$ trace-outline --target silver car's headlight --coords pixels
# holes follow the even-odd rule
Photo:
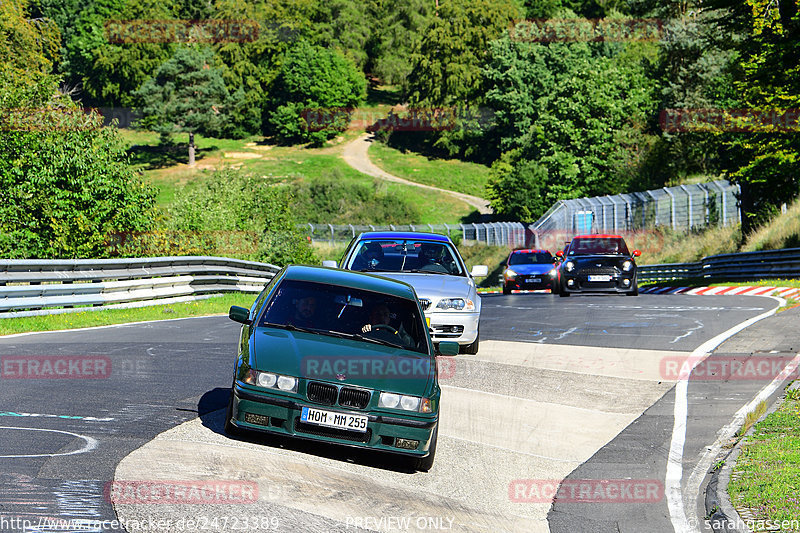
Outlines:
[[[379,407],[412,411],[430,412],[430,404],[428,400],[423,401],[423,399],[419,397],[386,392],[381,392],[378,404]]]
[[[287,376],[266,372],[262,372],[251,369],[245,374],[243,381],[248,384],[271,389],[278,389],[289,392],[296,392],[298,387],[298,379],[295,377]]]
[[[627,272],[631,270],[633,267],[633,262],[629,260],[627,260],[623,263],[622,268],[622,270]]]
[[[572,272],[574,270],[575,266],[573,262],[569,261],[567,261],[564,266],[565,266],[565,270],[568,272]]]
[[[440,300],[437,304],[436,308],[446,310],[452,309],[457,310],[466,310],[470,311],[475,309],[475,305],[473,301],[469,299],[459,298],[445,298]]]

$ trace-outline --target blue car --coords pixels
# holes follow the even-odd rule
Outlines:
[[[558,289],[557,276],[557,271],[554,265],[554,259],[548,250],[534,249],[514,250],[503,264],[505,268],[502,275],[503,281],[503,294],[511,294],[511,290],[525,290],[548,289],[556,293]]]

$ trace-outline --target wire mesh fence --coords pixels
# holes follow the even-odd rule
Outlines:
[[[447,235],[452,239],[498,246],[520,247],[531,241],[532,235],[524,224],[516,222],[497,222],[493,223],[443,224],[389,225],[350,225],[316,224],[308,223],[304,225],[307,229],[313,242],[327,242],[331,244],[348,242],[362,232],[383,231],[406,231],[427,232]]]
[[[712,182],[672,187],[620,195],[564,200],[559,201],[538,221],[531,226],[535,233],[544,233],[560,231],[576,233],[627,232],[663,226],[667,226],[678,231],[710,226],[737,224],[742,222],[737,197],[740,188],[723,179]]]

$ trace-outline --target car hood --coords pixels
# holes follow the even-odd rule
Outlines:
[[[422,396],[427,394],[434,378],[435,358],[428,355],[377,344],[316,334],[290,331],[274,328],[257,328],[251,339],[255,355],[254,369],[310,379],[353,385],[374,389]],[[344,375],[343,381],[336,375]]]
[[[519,274],[527,275],[532,274],[544,274],[548,273],[556,267],[552,264],[520,264],[518,265],[510,265],[508,268]]]
[[[435,300],[442,298],[460,297],[476,299],[476,294],[474,286],[469,277],[456,276],[440,274],[409,273],[405,274],[380,272],[379,275],[385,277],[405,282],[412,286],[419,298],[424,298]]]

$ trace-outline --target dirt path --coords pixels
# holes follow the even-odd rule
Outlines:
[[[415,182],[398,177],[388,173],[371,162],[368,155],[369,146],[374,140],[374,135],[366,133],[343,147],[342,156],[345,162],[359,172],[381,179],[445,193],[457,198],[475,208],[482,214],[489,214],[493,212],[487,200],[482,198]]]

